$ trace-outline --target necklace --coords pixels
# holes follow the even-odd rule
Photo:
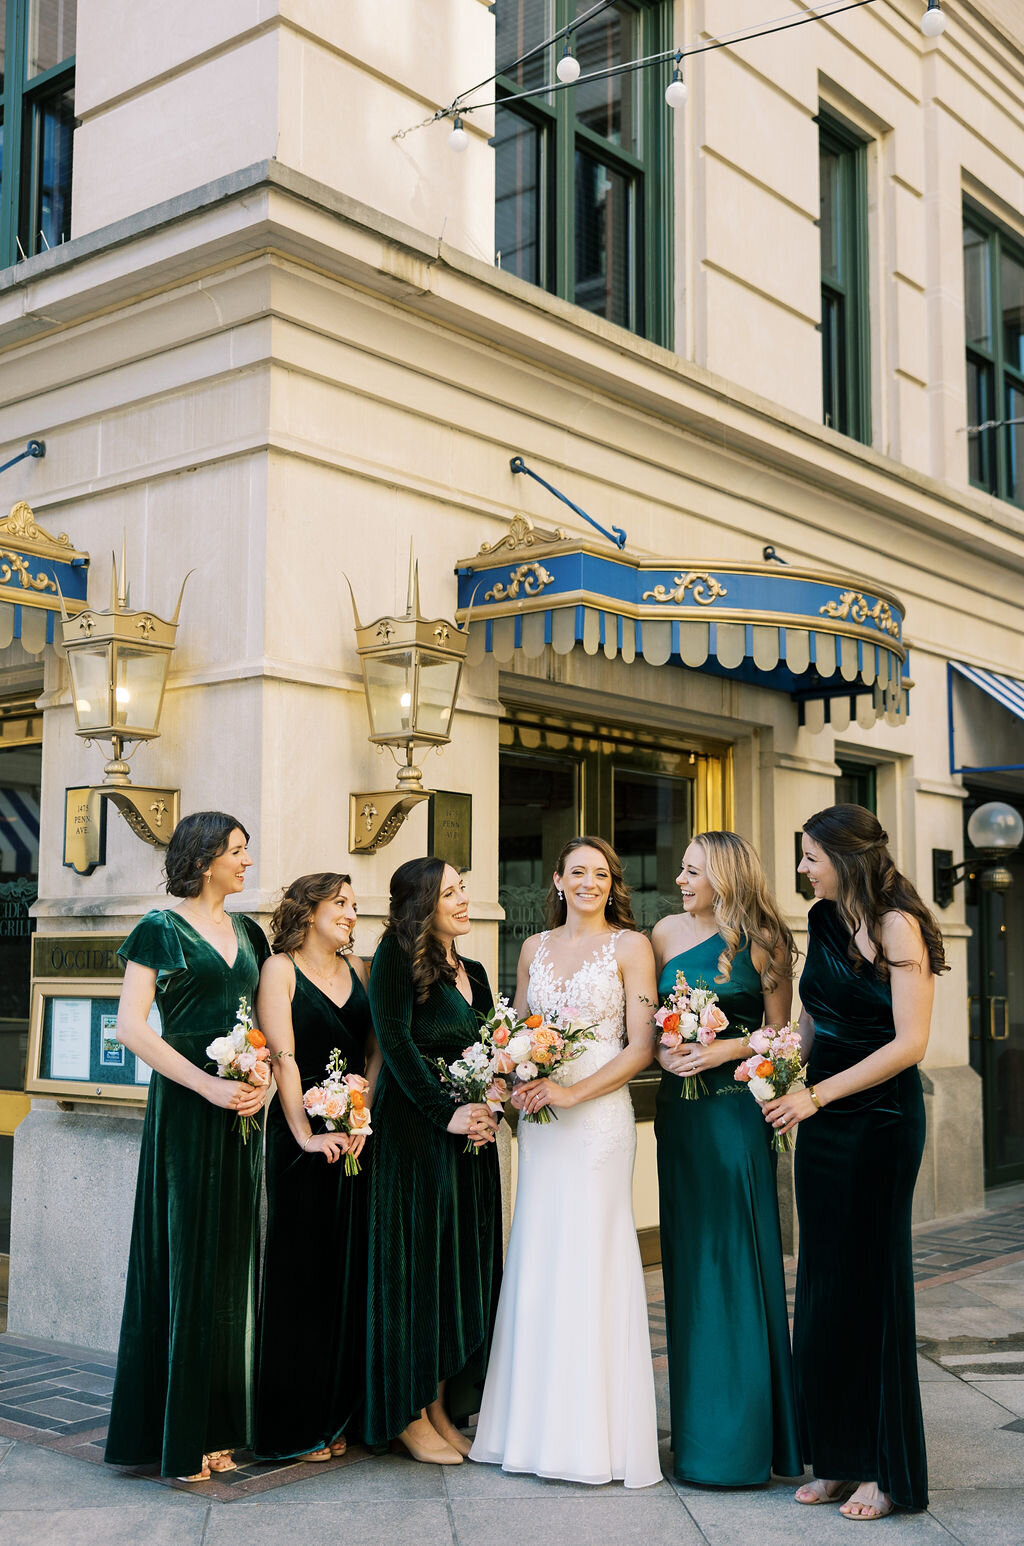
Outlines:
[[[333,986],[337,979],[340,969],[340,962],[336,964],[334,972],[330,975],[325,974],[317,967],[303,958],[302,964],[303,968],[310,971],[329,987]],[[291,952],[293,963],[302,952],[298,950]]]

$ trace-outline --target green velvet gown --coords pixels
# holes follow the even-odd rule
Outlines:
[[[915,1510],[927,1507],[927,1468],[917,1368],[911,1234],[912,1199],[925,1139],[923,1093],[916,1065],[884,1083],[833,1103],[799,1125],[795,1161],[796,1198],[800,1225],[800,1250],[794,1323],[794,1362],[803,1451],[815,1474],[826,1479],[876,1482],[898,1505]],[[810,909],[807,957],[801,980],[801,999],[816,1028],[807,1074],[811,1084],[843,1070],[894,1039],[891,987],[866,964],[858,971],[848,954],[850,936],[833,902],[821,900]]]
[[[255,1267],[262,1146],[259,1130],[244,1145],[233,1114],[154,1071],[144,1119],[122,1324],[105,1459],[119,1465],[159,1464],[163,1475],[189,1475],[200,1471],[204,1451],[248,1447],[252,1438],[252,1385],[255,1321]],[[146,914],[119,950],[120,957],[157,970],[156,998],[165,1041],[195,1065],[213,1072],[205,1047],[234,1026],[241,995],[253,1006],[260,967],[270,950],[259,926],[246,916],[231,914],[238,949],[232,966],[177,912],[156,910]]]
[[[267,1115],[266,1175],[268,1211],[258,1336],[255,1452],[262,1457],[286,1458],[328,1446],[344,1432],[362,1406],[365,1360],[366,1272],[369,1173],[374,1137],[363,1150],[358,1177],[345,1176],[343,1159],[329,1165],[321,1153],[303,1154],[291,1133],[280,1099],[274,1098]],[[351,992],[341,1008],[297,968],[291,1010],[296,1062],[304,1091],[322,1080],[332,1050],[339,1049],[350,1073],[364,1074],[367,1040],[372,1031],[368,997],[360,979],[350,970]],[[322,1119],[312,1119],[313,1132],[327,1131]]]
[[[490,1010],[494,1001],[481,965],[465,960],[474,999],[471,1006],[453,985],[438,982],[424,1004],[415,1004],[409,959],[396,940],[386,936],[379,944],[370,971],[370,1004],[383,1062],[374,1102],[374,1161],[371,1179],[366,1412],[366,1440],[379,1445],[398,1435],[436,1397],[439,1381],[448,1380],[447,1407],[457,1422],[478,1409],[500,1288],[502,1239],[498,1159],[494,1143],[466,1154],[466,1137],[445,1131],[456,1108],[440,1081],[435,1059],[454,1061],[479,1034],[479,1014]]]
[[[735,1062],[705,1072],[708,1093],[696,1099],[683,1099],[681,1078],[664,1071],[657,1099],[655,1124],[660,1198],[660,1225],[667,1333],[673,1466],[677,1479],[704,1485],[734,1487],[765,1484],[773,1471],[786,1476],[802,1473],[796,1420],[774,1157],[770,1132],[758,1104],[734,1078]],[[723,1036],[741,1036],[761,1026],[764,1012],[762,984],[745,947],[736,954],[728,983],[715,983],[723,941],[718,934],[666,962],[658,980],[659,997],[665,997],[682,969],[691,987],[703,984],[717,992],[730,1024]]]

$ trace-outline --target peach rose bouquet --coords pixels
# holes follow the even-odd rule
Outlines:
[[[782,1029],[767,1027],[754,1031],[748,1038],[752,1055],[739,1064],[734,1073],[734,1079],[747,1087],[758,1102],[763,1105],[805,1085],[806,1066],[802,1059],[802,1050],[797,1024]],[[784,1134],[772,1133],[772,1145],[778,1152],[793,1149],[796,1136],[791,1132]]]
[[[496,1113],[501,1111],[510,1094],[509,1087],[498,1071],[497,1062],[502,1056],[500,1050],[496,1055],[489,1044],[488,1033],[493,1023],[501,1034],[504,1024],[497,1021],[497,1011],[493,1011],[483,1022],[481,1039],[466,1047],[461,1057],[450,1063],[441,1058],[436,1059],[442,1083],[456,1106],[483,1103]],[[481,1146],[468,1138],[464,1151],[479,1154]],[[499,1007],[506,1001],[499,1000]]]
[[[322,1119],[327,1131],[340,1131],[349,1136],[361,1135],[368,1137],[372,1135],[371,1114],[366,1098],[369,1091],[369,1082],[361,1075],[347,1072],[347,1062],[336,1047],[331,1053],[323,1081],[307,1090],[303,1096],[303,1104],[308,1116]],[[358,1175],[361,1168],[357,1157],[347,1151],[344,1157],[344,1173],[348,1176]]]
[[[541,1014],[532,1014],[522,1021],[504,1049],[515,1088],[521,1088],[538,1078],[551,1077],[583,1053],[586,1041],[594,1040],[593,1026],[581,1023],[574,1008],[566,1006],[548,1021]],[[557,1112],[546,1106],[533,1113],[523,1113],[520,1119],[531,1122],[546,1123],[557,1119]]]
[[[685,1043],[698,1042],[707,1047],[730,1023],[719,1004],[718,995],[701,980],[695,987],[690,987],[682,971],[677,971],[675,984],[653,1017],[659,1029],[660,1044],[673,1051]],[[694,1099],[707,1094],[707,1086],[700,1074],[691,1074],[682,1080],[682,1097]]]
[[[250,1005],[243,995],[239,1000],[235,1025],[227,1035],[215,1039],[206,1049],[206,1054],[215,1064],[218,1077],[247,1082],[255,1086],[267,1088],[271,1079],[270,1056],[264,1035],[252,1022]],[[258,1129],[260,1125],[257,1117],[236,1116],[236,1124],[240,1129],[243,1143],[247,1144],[252,1126]]]

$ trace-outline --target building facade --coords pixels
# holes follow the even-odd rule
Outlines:
[[[110,553],[125,544],[132,605],[169,618],[190,569],[159,730],[132,764],[136,784],[180,789],[181,809],[227,808],[254,834],[246,909],[266,920],[284,884],[310,869],[350,870],[360,905],[359,949],[372,952],[393,867],[427,849],[429,816],[416,808],[386,848],[350,856],[349,793],[387,789],[394,772],[371,744],[348,579],[363,621],[403,611],[412,543],[426,617],[468,623],[470,648],[449,745],[422,763],[428,787],[471,797],[472,950],[507,989],[561,841],[582,827],[618,846],[646,925],[675,905],[673,878],[690,832],[724,823],[756,843],[799,940],[806,926],[793,846],[805,816],[842,798],[876,808],[900,865],[931,901],[934,851],[962,858],[966,814],[992,797],[1024,805],[1020,704],[1024,517],[1024,22],[1018,5],[950,0],[943,37],[923,37],[917,0],[887,0],[683,59],[686,105],[665,105],[672,58],[637,70],[618,67],[779,20],[751,0],[578,6],[559,0],[458,0],[377,8],[297,0],[132,0],[0,0],[6,7],[5,123],[14,145],[0,231],[0,461],[44,443],[2,475],[0,546],[29,565],[0,581],[0,793],[4,962],[0,1062],[0,1165],[12,1168],[11,1329],[105,1349],[116,1336],[143,1090],[122,1065],[120,1103],[95,1068],[71,1075],[73,1008],[117,976],[110,947],[161,894],[160,858],[109,808],[104,862],[85,874],[65,864],[66,790],[101,782],[100,750],[78,738],[56,592],[21,582],[58,561],[52,542],[67,534],[67,611],[107,605]],[[940,981],[925,1076],[930,1138],[917,1196],[922,1219],[977,1206],[984,1184],[1024,1177],[1023,866],[1009,859],[1017,889],[993,892],[969,876],[941,915],[952,971]],[[637,1225],[653,1253],[657,1211],[650,1087],[638,1085]],[[567,89],[553,83],[564,44],[544,41],[586,12],[571,40],[584,76]],[[462,154],[449,147],[452,121],[423,122],[481,80],[461,114]]]

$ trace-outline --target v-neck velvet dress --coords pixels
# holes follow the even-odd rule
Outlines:
[[[248,1447],[252,1438],[252,1384],[255,1329],[255,1272],[262,1145],[258,1130],[244,1145],[233,1114],[154,1071],[144,1119],[122,1324],[105,1459],[117,1465],[159,1464],[163,1475],[189,1475],[200,1471],[204,1451]],[[260,967],[270,950],[259,926],[245,915],[231,914],[238,950],[231,966],[179,913],[156,910],[145,915],[117,953],[157,972],[156,998],[165,1041],[193,1064],[212,1073],[206,1047],[235,1024],[240,996],[253,1005]]]
[[[484,970],[476,961],[464,961],[472,990],[471,1005],[453,985],[437,982],[424,1003],[415,1003],[410,960],[395,939],[383,937],[372,962],[369,993],[374,1026],[383,1057],[373,1111],[375,1153],[371,1179],[366,1412],[366,1439],[375,1445],[395,1437],[436,1397],[439,1381],[448,1380],[447,1407],[457,1421],[478,1410],[500,1289],[502,1236],[497,1146],[486,1143],[478,1153],[466,1153],[466,1136],[446,1132],[456,1108],[440,1081],[435,1059],[453,1062],[479,1034],[479,1016],[494,1006]]]
[[[773,1471],[788,1476],[802,1473],[796,1416],[776,1182],[776,1162],[769,1129],[758,1104],[735,1078],[733,1061],[703,1073],[707,1095],[685,1100],[680,1077],[663,1072],[656,1105],[656,1135],[674,1475],[684,1481],[724,1488],[765,1484]],[[718,934],[667,961],[658,980],[659,997],[665,998],[681,969],[691,987],[702,984],[714,989],[730,1022],[723,1036],[743,1036],[763,1025],[763,988],[747,947],[737,951],[728,983],[715,982],[724,941]]]
[[[321,1153],[303,1153],[291,1133],[279,1095],[267,1114],[266,1176],[268,1212],[259,1322],[255,1452],[262,1456],[284,1458],[328,1446],[342,1434],[362,1407],[365,1365],[366,1269],[369,1174],[375,1137],[370,1138],[360,1159],[360,1175],[346,1177],[343,1159],[329,1165]],[[296,967],[291,1011],[295,1061],[304,1091],[322,1079],[333,1049],[339,1049],[350,1073],[364,1074],[367,1040],[372,1030],[368,997],[360,979],[348,967],[352,988],[340,1007]],[[313,1132],[327,1131],[322,1119],[312,1120]]]
[[[800,1248],[794,1320],[794,1358],[799,1414],[805,1457],[818,1477],[875,1483],[903,1508],[924,1509],[928,1504],[926,1455],[917,1367],[911,1232],[912,1200],[925,1140],[925,1117],[919,1069],[913,1065],[886,1082],[832,1103],[799,1125],[795,1159],[796,1200],[800,1224]],[[850,935],[832,901],[820,900],[809,910],[807,958],[801,980],[801,999],[816,1028],[807,1071],[811,1084],[843,1071],[894,1039],[891,986],[866,963],[858,969],[849,956]]]

